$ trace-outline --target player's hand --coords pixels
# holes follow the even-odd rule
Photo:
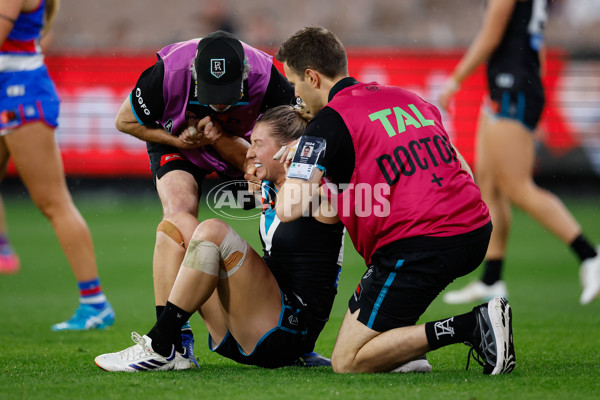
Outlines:
[[[222,129],[220,125],[217,121],[214,121],[208,116],[202,119],[198,122],[197,127],[198,132],[202,135],[205,140],[209,142],[208,144],[212,144],[221,137],[223,133]]]
[[[256,175],[256,172],[257,168],[253,165],[248,165],[246,169],[246,174],[245,172],[244,177],[248,182],[248,192],[251,193],[255,193],[260,191],[261,181]]]
[[[176,147],[185,148],[196,148],[214,144],[215,141],[219,139],[222,134],[222,129],[218,123],[211,121],[211,117],[207,116],[200,120],[193,118],[187,118],[188,127],[181,132],[178,139],[181,141],[182,145]]]
[[[196,123],[192,121],[188,120],[188,127],[182,130],[178,137],[184,142],[190,144],[198,144],[202,140],[201,135],[199,135],[196,127]]]
[[[459,83],[455,79],[451,77],[446,82],[438,98],[438,102],[440,107],[444,109],[445,111],[449,111],[450,101],[452,97],[459,89]]]
[[[296,152],[296,147],[300,139],[298,139],[282,147],[273,157],[273,159],[278,160],[282,163],[285,169],[286,173]]]

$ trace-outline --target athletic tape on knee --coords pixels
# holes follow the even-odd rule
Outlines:
[[[247,252],[247,243],[232,229],[230,229],[219,247],[221,255],[221,263],[219,273],[220,279],[226,279],[235,273],[242,265],[245,260]]]
[[[172,239],[175,242],[182,247],[185,248],[185,243],[182,235],[178,228],[171,222],[166,220],[162,220],[159,224],[157,228],[157,232],[162,232]]]
[[[209,241],[193,239],[190,242],[181,266],[204,272],[214,276],[219,276],[220,258],[221,257],[219,248],[216,244]]]

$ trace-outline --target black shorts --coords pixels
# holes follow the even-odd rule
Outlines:
[[[177,148],[161,144],[146,142],[147,150],[149,157],[152,174],[154,183],[168,172],[175,170],[182,170],[191,174],[198,184],[199,189],[206,175],[211,172],[201,169],[185,158]]]
[[[492,229],[491,222],[472,232],[448,238],[436,238],[441,245],[427,249],[402,248],[392,246],[376,252],[372,258],[373,263],[363,276],[349,302],[349,310],[352,314],[359,309],[358,320],[369,328],[379,332],[387,331],[395,328],[415,325],[420,317],[437,296],[454,280],[475,270],[483,260],[487,250]]]
[[[491,108],[496,117],[514,119],[519,121],[532,131],[537,127],[541,117],[545,102],[545,97],[543,88],[540,79],[523,80],[527,82],[508,89],[497,86],[498,81],[497,76],[488,76],[488,83],[490,92]]]
[[[209,334],[209,350],[242,364],[253,365],[266,368],[276,368],[290,365],[302,355],[313,350],[314,342],[309,339],[310,335],[307,315],[301,304],[295,301],[295,297],[289,296],[282,292],[282,308],[279,320],[278,326],[270,330],[260,339],[252,353],[246,354],[231,333],[227,332],[226,337],[213,349],[211,336]]]
[[[157,179],[161,178],[167,173],[174,170],[181,170],[190,173],[194,178],[198,187],[198,197],[200,198],[202,194],[202,183],[207,175],[213,172],[206,170],[200,168],[185,158],[177,148],[165,145],[147,142],[147,150],[149,157],[152,172],[154,185],[156,186]],[[247,182],[242,179],[235,179],[226,175],[221,173],[216,174],[224,181],[234,181],[235,183],[226,187],[232,191],[234,198],[238,199],[237,191],[247,191]],[[256,207],[252,198],[248,196],[243,196],[244,202],[240,206],[246,210]]]

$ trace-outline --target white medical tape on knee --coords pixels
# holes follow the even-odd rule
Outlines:
[[[190,242],[181,266],[204,272],[214,276],[219,276],[220,259],[220,249],[216,244],[209,241],[193,239]]]
[[[219,275],[220,279],[226,279],[232,275],[241,267],[244,262],[246,257],[248,244],[232,229],[230,229],[219,247],[221,258],[221,268],[219,271]]]

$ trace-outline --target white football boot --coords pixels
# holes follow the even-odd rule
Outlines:
[[[501,280],[491,285],[487,285],[478,280],[479,281],[473,281],[463,288],[455,291],[449,291],[443,295],[443,301],[449,304],[461,304],[474,302],[487,301],[496,297],[508,298],[508,294],[505,282]]]
[[[390,372],[403,373],[417,372],[420,373],[428,373],[432,371],[432,367],[427,360],[425,355],[414,360],[408,362],[399,366]]]
[[[119,352],[100,355],[95,358],[95,362],[97,366],[106,371],[119,371],[128,372],[185,369],[190,368],[190,362],[186,351],[182,354],[178,353],[173,345],[170,356],[165,357],[155,352],[152,347],[152,339],[146,335],[140,336],[137,332],[132,332],[131,337],[136,344]]]
[[[580,280],[583,287],[583,291],[580,300],[581,305],[586,305],[600,295],[600,245],[597,249],[597,256],[593,258],[588,258],[581,264],[580,271]]]

